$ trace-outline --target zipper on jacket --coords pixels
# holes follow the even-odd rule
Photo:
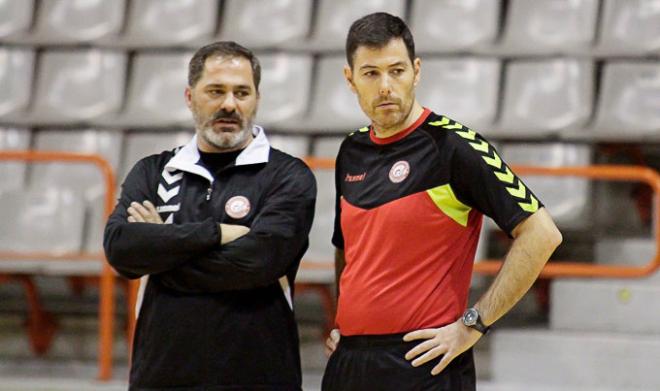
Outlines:
[[[210,201],[211,197],[212,190],[212,186],[209,186],[207,189],[206,201]]]

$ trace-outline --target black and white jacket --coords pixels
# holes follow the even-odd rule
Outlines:
[[[144,158],[134,166],[122,186],[121,198],[106,225],[104,241],[105,252],[110,263],[121,275],[132,279],[142,277],[137,311],[138,315],[130,380],[130,390],[222,390],[229,389],[300,390],[301,376],[297,330],[292,310],[291,291],[300,260],[308,246],[308,234],[312,223],[317,186],[312,173],[302,161],[270,147],[262,128],[254,126],[255,138],[234,162],[214,176],[200,164],[196,136],[184,147]],[[157,208],[166,224],[127,223],[127,209],[132,201],[141,202],[149,199]],[[218,223],[238,224],[250,227],[250,234],[221,247]]]

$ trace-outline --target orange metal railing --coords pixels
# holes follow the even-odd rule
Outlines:
[[[580,177],[598,180],[633,182],[643,182],[650,186],[656,195],[653,199],[654,223],[657,224],[660,220],[660,174],[651,168],[640,166],[606,165],[594,165],[596,166],[572,167],[549,167],[511,166],[517,175],[532,175],[562,177]],[[656,245],[656,256],[644,266],[614,265],[602,265],[577,262],[548,262],[541,273],[541,277],[551,278],[556,277],[590,277],[613,278],[632,278],[648,276],[660,267],[660,228],[656,228],[654,233]],[[482,260],[474,264],[474,272],[482,274],[496,274],[502,266],[502,260]],[[334,169],[334,159],[326,159],[309,157],[304,160],[313,169]],[[305,268],[305,263],[300,267]],[[333,267],[329,263],[328,268]]]
[[[511,166],[517,175],[531,175],[569,177],[580,177],[599,180],[634,182],[642,182],[647,184],[656,195],[653,199],[653,206],[655,233],[656,253],[653,259],[643,266],[586,264],[578,262],[547,263],[541,273],[541,277],[589,277],[612,278],[632,278],[648,276],[660,267],[660,229],[657,229],[657,224],[660,220],[660,176],[657,171],[647,167],[639,166],[605,165],[595,165],[597,166],[574,167],[560,167],[556,168],[523,166]],[[502,262],[493,260],[485,260],[475,264],[474,268],[475,272],[486,274],[496,274],[500,269]]]
[[[105,259],[103,254],[86,253],[64,254],[57,255],[41,253],[26,253],[0,252],[0,259],[29,260],[33,259],[58,261],[65,260],[88,261],[101,261],[103,265],[100,281],[99,326],[98,379],[103,380],[110,379],[112,372],[112,360],[113,338],[115,306],[114,295],[115,273]],[[95,165],[102,173],[105,185],[104,214],[106,219],[113,210],[115,202],[115,174],[110,164],[99,155],[92,155],[62,152],[38,151],[0,151],[0,161],[15,160],[31,162],[48,162],[85,163]]]

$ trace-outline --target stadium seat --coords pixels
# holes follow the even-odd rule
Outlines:
[[[403,18],[405,15],[405,1],[401,0],[364,0],[357,2],[349,0],[321,0],[317,13],[316,22],[311,44],[314,49],[329,50],[339,50],[344,48],[347,33],[352,23],[357,19],[367,14],[375,12],[386,12]]]
[[[193,135],[192,132],[178,131],[180,132],[149,132],[145,133],[141,132],[129,134],[125,137],[124,150],[121,172],[122,174],[118,176],[118,184],[122,183],[125,177],[134,165],[136,163],[143,158],[153,154],[158,154],[166,150],[171,150],[179,146],[184,145],[189,142]]]
[[[430,53],[468,50],[475,47],[492,43],[496,38],[499,26],[499,16],[502,0],[414,0],[412,4],[410,27],[415,37],[416,52]]]
[[[654,239],[650,237],[634,237],[606,236],[598,239],[595,244],[594,249],[594,258],[596,263],[604,265],[614,265],[643,266],[647,265],[656,256],[656,243]],[[660,274],[656,274],[653,279],[660,283]],[[645,278],[639,281],[644,282]]]
[[[346,63],[344,56],[325,57],[320,60],[315,85],[311,114],[307,119],[297,124],[291,124],[290,127],[299,126],[301,131],[327,131],[348,133],[370,122],[361,110],[356,96],[349,88],[343,74],[343,68]]]
[[[590,225],[591,209],[591,180],[575,177],[525,176],[521,178],[525,183],[538,197],[545,205],[559,227],[565,229],[582,229]],[[527,165],[553,167],[590,165],[592,160],[592,154],[590,146],[586,145],[555,143],[543,143],[539,144],[517,143],[517,144],[504,144],[500,150],[502,158],[510,165]]]
[[[0,160],[0,193],[7,191],[22,189],[24,185],[26,169],[26,164],[21,161]],[[0,151],[5,150],[27,150],[30,146],[30,131],[27,129],[12,128],[0,127]],[[4,209],[5,205],[0,205],[0,210]]]
[[[309,147],[308,139],[305,137],[281,135],[268,135],[268,129],[266,129],[267,137],[272,147],[280,150],[291,155],[302,159],[308,156],[308,145]]]
[[[125,47],[143,47],[192,45],[196,46],[210,41],[216,29],[219,2],[215,0],[142,0],[129,2],[128,20],[123,34],[118,38],[109,39],[102,42]]]
[[[97,166],[86,164],[56,163],[36,164],[33,168],[30,184],[31,189],[62,188],[70,189],[83,198],[84,202],[85,216],[83,245],[85,250],[98,251],[101,247],[104,222],[103,215],[104,210],[106,189],[103,175]],[[37,132],[35,136],[35,149],[40,150],[63,151],[92,154],[98,154],[108,161],[116,173],[119,164],[121,147],[121,132],[88,129],[84,130],[46,130]]]
[[[591,62],[578,59],[554,59],[542,61],[519,61],[508,64],[506,71],[504,102],[500,132],[515,137],[528,137],[543,136],[567,129],[581,129],[590,118],[593,104],[593,66]]]
[[[311,264],[316,266],[302,270],[308,274],[307,278],[313,278],[330,283],[334,282],[333,264],[334,260],[334,247],[331,242],[334,227],[335,207],[335,185],[333,169],[313,169],[317,182],[318,191],[314,222],[310,234],[310,246],[304,258],[307,264]],[[343,137],[323,137],[316,140],[314,146],[314,157],[335,159]],[[326,265],[325,269],[321,265]]]
[[[251,49],[268,48],[284,45],[292,41],[301,41],[309,34],[313,0],[277,0],[264,2],[260,0],[227,0],[225,4],[223,19],[221,25],[220,40],[234,40]]]
[[[19,37],[27,32],[32,23],[34,11],[34,0],[0,0],[0,37],[4,38],[14,36]]]
[[[28,49],[4,47],[0,47],[0,86],[0,119],[11,119],[12,116],[20,116],[19,114],[25,111],[30,104],[33,79],[34,52]]]
[[[594,40],[597,22],[598,0],[545,0],[539,1],[513,0],[509,3],[507,21],[504,31],[502,49],[522,54],[539,53],[563,53],[567,52],[582,53],[590,48]]]
[[[163,126],[188,125],[192,124],[192,116],[185,103],[184,92],[187,85],[188,63],[193,54],[188,52],[159,54],[155,53],[139,53],[133,59],[128,88],[127,100],[121,114],[104,116],[93,122],[101,126],[124,127],[156,127]]]
[[[81,251],[83,231],[83,221],[85,209],[80,207],[82,200],[75,192],[69,189],[48,187],[44,189],[36,188],[27,191],[23,189],[0,193],[0,205],[3,205],[3,217],[0,221],[0,247],[3,251],[24,252],[47,252],[55,254],[63,254]]]
[[[321,158],[326,158],[335,159],[338,153],[340,147],[345,138],[346,137],[320,137],[315,140],[314,147],[314,156]]]
[[[601,33],[598,48],[601,53],[612,55],[619,55],[649,53],[660,53],[660,0],[630,0],[626,1],[614,0],[604,0]]]
[[[608,63],[604,66],[602,83],[593,135],[597,138],[614,138],[626,141],[635,138],[660,137],[660,61],[638,62],[614,61]]]
[[[35,133],[35,150],[61,151],[90,154],[98,154],[108,161],[116,172],[119,164],[121,148],[121,132],[104,130],[86,129],[84,130],[43,130]],[[99,196],[105,194],[105,185],[103,177],[97,166],[83,163],[78,164],[66,163],[39,163],[34,165],[30,182],[30,187],[42,188],[55,187],[66,187],[82,195],[87,203]]]
[[[260,91],[260,102],[257,117],[257,121],[267,127],[276,126],[284,122],[299,120],[307,113],[310,94],[310,87],[312,79],[312,60],[310,56],[279,53],[259,56],[262,67],[262,73]]]
[[[334,170],[323,169],[314,171],[317,182],[318,189],[322,189],[317,196],[316,208],[314,222],[310,235],[310,246],[305,258],[313,262],[328,262],[334,259],[334,249],[331,242],[334,224],[335,204]]]
[[[421,81],[418,85],[416,95],[419,102],[437,113],[444,114],[482,133],[486,134],[496,117],[501,64],[498,60],[492,59],[465,58],[438,59],[434,58],[422,62]]]
[[[335,283],[335,276],[334,257],[335,249],[331,242],[334,224],[335,206],[334,169],[313,169],[317,184],[318,192],[315,207],[314,221],[309,236],[309,247],[302,260],[296,279],[296,286],[297,292],[314,291],[319,295],[325,316],[323,339],[327,336],[331,329],[335,327],[334,321],[336,306],[335,301],[336,297],[332,288]],[[317,154],[316,157],[325,157]]]
[[[653,199],[648,187],[634,181],[628,182],[608,181],[594,183],[593,199],[597,201],[594,204],[594,220],[598,225],[599,232],[605,233],[609,236],[622,238],[648,235],[649,229],[656,225],[653,221],[656,211],[653,205]]]
[[[84,122],[105,115],[117,113],[121,108],[124,94],[126,67],[126,54],[118,52],[96,49],[87,50],[53,50],[45,52],[40,56],[39,62],[36,93],[33,104],[27,119],[33,124],[67,124]]]
[[[122,28],[125,9],[126,0],[116,0],[112,1],[98,0],[43,0],[38,3],[39,7],[35,24],[30,32],[20,36],[9,38],[12,42],[36,44],[51,44],[55,45],[90,42],[112,36],[117,36]],[[15,3],[23,3],[23,1],[15,1]]]

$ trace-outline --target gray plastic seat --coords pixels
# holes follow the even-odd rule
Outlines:
[[[343,74],[343,68],[346,63],[344,56],[323,57],[319,63],[314,92],[313,103],[310,116],[297,126],[302,126],[302,130],[342,132],[347,133],[371,122],[361,110],[356,96],[349,88]]]
[[[118,175],[118,185],[122,182],[135,163],[143,158],[153,154],[158,154],[166,150],[170,150],[188,143],[193,136],[192,132],[178,131],[180,132],[141,132],[129,134],[125,136],[123,160],[121,166],[121,175]]]
[[[287,54],[260,55],[260,62],[262,66],[262,74],[260,90],[260,102],[257,117],[257,121],[267,127],[298,119],[304,116],[308,109],[312,76],[312,60],[311,56]]]
[[[116,171],[119,165],[121,146],[121,132],[105,130],[86,129],[84,130],[43,130],[35,133],[35,150],[70,152],[101,155]],[[29,186],[38,188],[57,187],[64,187],[72,189],[78,193],[88,202],[105,193],[105,187],[104,178],[97,166],[83,163],[78,164],[66,163],[39,163],[34,165]]]
[[[616,61],[604,65],[602,84],[594,130],[594,137],[612,137],[625,139],[648,136],[660,137],[660,62],[643,62],[637,63],[621,61]]]
[[[444,114],[456,120],[485,134],[495,120],[497,109],[501,63],[494,59],[464,58],[454,58],[450,59],[432,59],[422,62],[422,68],[421,81],[418,85],[416,95],[419,102],[423,105],[439,113]]]
[[[333,169],[313,169],[317,182],[318,192],[313,226],[310,232],[310,246],[304,258],[306,265],[301,271],[304,279],[325,283],[334,283],[334,255],[335,249],[331,242],[334,227],[335,207],[335,186]],[[314,151],[314,156],[320,158],[335,158],[343,137],[323,137],[315,140]]]
[[[28,191],[23,189],[0,193],[0,203],[3,207],[3,217],[0,221],[0,249],[4,251],[25,252],[45,252],[60,254],[80,251],[82,246],[83,224],[85,209],[81,207],[82,200],[74,191],[64,188],[52,188],[40,189],[36,188]]]
[[[26,163],[22,161],[18,161],[0,160],[0,193],[13,190],[20,189],[24,187],[26,168]],[[0,150],[28,150],[30,146],[30,132],[28,129],[14,128],[6,128],[0,127]],[[1,209],[5,206],[0,206]]]
[[[152,53],[140,53],[133,58],[131,74],[128,86],[127,100],[121,113],[104,116],[93,122],[102,126],[143,127],[171,126],[184,124],[188,125],[192,124],[192,116],[185,103],[184,92],[187,85],[188,65],[192,52],[162,54]]]
[[[590,118],[593,104],[593,63],[577,59],[555,59],[544,61],[524,61],[512,62],[507,66],[504,96],[504,105],[500,127],[501,132],[516,136],[529,137],[545,135],[567,129],[581,129]]]
[[[345,139],[345,137],[320,137],[315,139],[314,148],[314,156],[321,158],[335,159],[339,151],[340,146]]]
[[[416,51],[433,53],[464,50],[492,43],[497,36],[501,4],[501,0],[415,0],[412,4],[410,27],[414,34]]]
[[[401,0],[364,0],[357,2],[349,0],[322,0],[317,10],[317,15],[315,27],[312,37],[312,44],[315,49],[334,50],[344,49],[346,36],[351,25],[355,20],[367,14],[375,12],[385,12],[402,17],[405,15],[405,1]]]
[[[590,220],[592,199],[591,194],[592,185],[589,179],[574,177],[533,176],[523,176],[523,181],[539,198],[543,202],[557,224],[562,228],[581,229],[588,225]],[[592,154],[591,147],[587,145],[555,143],[529,144],[522,143],[518,144],[504,144],[500,150],[502,158],[510,165],[527,165],[553,167],[590,165],[592,161]]]
[[[539,1],[517,0],[512,0],[509,5],[503,39],[503,46],[515,52],[528,54],[533,53],[582,52],[590,48],[594,40],[597,22],[598,0],[543,0]]]
[[[26,33],[30,27],[32,23],[34,11],[34,0],[0,0],[0,37],[4,38],[14,36],[19,37]]]
[[[126,0],[115,0],[111,1],[101,0],[40,0],[34,28],[28,33],[11,40],[15,42],[38,44],[63,44],[83,42],[90,42],[112,36],[117,36],[123,26]]]
[[[308,154],[309,144],[308,137],[279,135],[266,135],[272,147],[299,158],[305,158]],[[269,132],[267,128],[265,132]]]
[[[596,263],[606,265],[618,265],[643,266],[648,264],[655,257],[656,251],[656,243],[654,239],[650,237],[633,237],[608,236],[600,237],[596,242],[594,248],[594,259]],[[657,271],[651,279],[660,284],[660,275]],[[649,281],[643,277],[640,282]]]
[[[660,53],[660,0],[604,0],[601,33],[598,48],[600,52],[614,55],[619,54],[634,54],[654,52]]]
[[[127,56],[120,52],[96,49],[85,50],[63,51],[49,51],[42,54],[40,58],[39,72],[35,98],[29,117],[30,123],[65,124],[89,121],[102,116],[118,112],[121,108],[124,95]]]
[[[334,259],[334,247],[331,242],[332,235],[334,227],[335,207],[335,197],[334,170],[328,169],[319,169],[314,171],[318,188],[323,190],[318,192],[314,222],[310,235],[310,246],[305,257],[307,259],[318,262],[327,262]]]
[[[210,41],[215,32],[218,15],[218,1],[214,0],[141,0],[129,2],[129,17],[123,34],[117,39],[110,39],[102,41],[115,44],[126,47],[145,47],[183,45]]]
[[[249,48],[254,49],[284,45],[291,41],[302,41],[308,34],[310,29],[312,6],[312,0],[273,0],[265,2],[261,0],[226,0],[224,7],[224,15],[221,24],[220,40],[234,40]]]
[[[106,189],[104,178],[98,167],[94,165],[84,164],[58,163],[45,163],[34,165],[29,188],[35,189],[60,188],[69,189],[82,198],[85,210],[83,247],[89,251],[97,251],[101,250],[104,221],[103,215],[105,203]],[[84,130],[44,130],[35,134],[35,150],[62,151],[100,155],[110,163],[115,173],[119,165],[121,146],[121,132],[102,130],[88,129]]]
[[[4,47],[0,47],[0,86],[0,119],[6,119],[25,111],[30,104],[33,76],[34,52],[29,49],[24,49]]]

